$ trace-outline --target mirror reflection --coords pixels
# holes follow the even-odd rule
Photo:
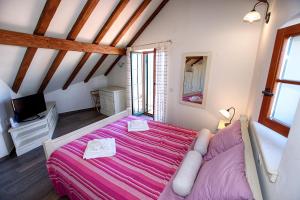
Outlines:
[[[186,56],[185,59],[184,73],[183,92],[182,97],[182,101],[190,103],[198,104],[202,104],[203,102],[204,90],[205,81],[205,77],[207,65],[207,56]]]

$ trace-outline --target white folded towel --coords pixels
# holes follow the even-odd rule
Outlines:
[[[149,130],[149,125],[148,127],[147,121],[143,120],[131,120],[133,121],[128,121],[128,132],[133,131],[144,131]]]
[[[113,138],[107,138],[103,139],[96,139],[89,141],[85,150],[83,157],[83,159],[87,159],[103,157],[110,157],[115,155],[116,153],[116,148],[115,139]]]

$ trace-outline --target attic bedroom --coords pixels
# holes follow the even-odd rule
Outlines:
[[[147,199],[172,200],[253,200],[299,200],[300,168],[300,108],[299,104],[300,94],[300,0],[138,0],[0,0],[0,200],[20,199],[25,200],[77,200],[116,199],[120,200]]]

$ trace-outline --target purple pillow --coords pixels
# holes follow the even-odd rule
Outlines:
[[[212,199],[243,200],[250,200],[254,199],[249,185],[245,173],[244,150],[243,142],[239,144],[218,155],[211,160],[207,162],[205,162],[200,170],[197,178],[195,182],[191,193],[185,200]]]
[[[239,119],[229,126],[223,129],[222,129],[213,137],[211,139],[208,146],[207,155],[206,153],[203,159],[206,161],[210,160],[220,153],[224,152],[237,144],[243,143],[242,142],[241,125]]]

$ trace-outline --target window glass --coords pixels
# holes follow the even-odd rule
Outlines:
[[[137,89],[137,54],[133,53],[131,55],[131,59],[132,71],[131,69],[132,77],[132,91],[133,107],[133,113],[139,112],[138,111],[138,104],[137,100],[138,96]]]
[[[296,110],[298,102],[300,98],[300,86],[298,85],[293,85],[289,84],[279,83],[278,86],[277,92],[274,100],[273,107],[271,114],[271,119],[274,119],[285,124],[289,126],[292,124]]]
[[[142,65],[143,60],[142,56],[144,55],[140,54],[138,56],[138,62],[137,66],[138,70],[138,76],[137,74],[138,78],[138,107],[139,107],[138,111],[139,113],[143,113],[144,111],[143,106],[144,108],[143,103],[143,72],[144,74],[143,69],[143,63]]]
[[[289,38],[287,46],[286,51],[283,62],[283,66],[281,74],[281,79],[297,81],[300,81],[300,36],[297,36]]]
[[[147,59],[148,66],[147,64],[148,70],[148,82],[147,80],[148,86],[148,113],[153,114],[153,69],[154,71],[153,67],[153,63],[154,63],[153,59],[154,57],[154,53],[149,53],[148,56],[148,61]]]

